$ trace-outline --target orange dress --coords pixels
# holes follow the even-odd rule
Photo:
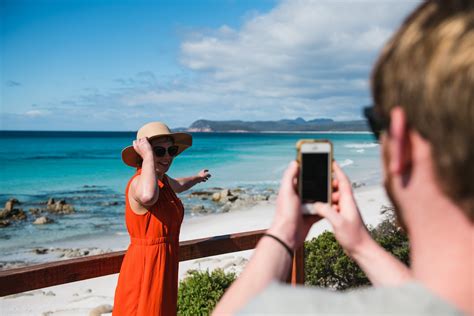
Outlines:
[[[122,263],[114,300],[113,315],[144,315],[148,316],[155,315],[176,315],[177,309],[178,274],[179,256],[179,233],[184,214],[184,207],[170,186],[166,176],[159,183],[160,190],[158,201],[151,207],[150,211],[143,215],[138,215],[133,212],[129,203],[128,195],[129,187],[133,179],[142,172],[140,168],[129,182],[126,189],[125,198],[126,203],[125,212],[126,225],[131,238],[131,242]]]

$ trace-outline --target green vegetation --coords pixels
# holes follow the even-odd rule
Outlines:
[[[222,297],[225,291],[232,283],[236,279],[236,275],[233,273],[225,273],[222,269],[217,269],[211,272],[207,271],[201,271],[193,270],[188,272],[189,275],[179,283],[178,298],[178,315],[209,315],[212,311],[221,297]]]
[[[369,280],[356,264],[346,255],[331,232],[325,232],[310,241],[305,242],[305,271],[306,285],[310,285],[341,290],[363,286],[370,285]],[[178,294],[178,315],[209,315],[226,290],[236,278],[235,273],[225,273],[221,268],[211,272],[194,270],[187,273],[190,275],[180,282]],[[384,210],[386,219],[375,228],[369,228],[370,233],[376,241],[406,264],[409,264],[409,253],[407,236],[397,224],[392,210],[386,207]]]
[[[360,268],[344,252],[342,248],[337,242],[333,234],[327,231],[310,241],[305,242],[305,284],[322,287],[327,287],[339,290],[343,290],[363,286],[370,285],[370,282]],[[386,218],[375,228],[369,228],[371,235],[380,245],[393,254],[405,264],[409,264],[409,249],[407,236],[397,224],[393,213],[391,209],[385,208],[384,211]]]

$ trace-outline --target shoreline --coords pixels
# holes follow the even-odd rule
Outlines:
[[[108,304],[112,305],[118,274],[107,276],[55,286],[8,296],[0,298],[0,308],[5,314],[26,315],[82,315],[87,314],[93,309],[101,305]],[[183,222],[180,238],[181,241],[207,237],[267,228],[271,223],[275,210],[275,201],[264,201],[252,207],[219,214],[204,215],[192,218],[186,218]],[[203,270],[221,268],[226,272],[233,272],[240,273],[254,250],[241,251],[243,252],[225,254],[181,262],[179,266],[179,279],[182,280],[186,275],[186,271],[192,269]],[[381,186],[363,187],[355,190],[355,197],[361,211],[362,218],[366,224],[374,226],[384,218],[380,211],[383,205],[390,205],[384,190]],[[114,249],[121,247],[120,251],[127,248],[129,239],[128,234],[123,235],[105,236],[101,242]],[[314,225],[308,234],[307,241],[326,230],[331,230],[328,221],[322,220]]]
[[[125,229],[120,231],[99,232],[92,234],[77,235],[46,242],[36,242],[26,247],[16,248],[18,247],[4,248],[0,269],[1,270],[70,259],[74,258],[125,250],[129,244],[129,235]],[[275,196],[267,200],[241,205],[226,212],[216,212],[200,214],[186,214],[183,221],[180,238],[183,241],[207,237],[264,229],[270,225],[274,212]],[[354,188],[357,197],[373,194],[374,190],[378,190],[378,186],[365,185]],[[363,218],[367,224],[373,224],[374,220],[370,218]],[[319,223],[314,227],[324,227],[329,230],[329,227]],[[206,226],[206,235],[201,232],[202,226]],[[223,224],[223,223],[236,223],[235,226]],[[371,210],[368,214],[374,214],[377,210]],[[363,202],[370,206],[370,200]]]
[[[83,256],[83,252],[89,255],[122,250],[128,246],[129,239],[125,224],[123,213],[123,204],[115,193],[112,201],[108,196],[101,195],[98,199],[92,200],[80,191],[75,191],[69,194],[80,192],[80,201],[75,195],[61,196],[62,201],[74,201],[74,210],[66,215],[62,214],[56,214],[46,207],[46,202],[37,201],[33,202],[23,200],[19,202],[15,197],[9,201],[17,200],[13,207],[27,217],[21,221],[12,220],[12,226],[4,228],[2,237],[7,242],[0,244],[0,270],[37,264]],[[203,188],[185,193],[180,196],[186,209],[184,221],[193,221],[199,218],[205,218],[209,215],[237,211],[241,209],[249,209],[263,201],[275,199],[275,189],[269,188],[239,187],[221,188],[217,187]],[[68,234],[64,234],[65,226],[79,224],[88,225],[87,229],[77,230]],[[34,219],[42,216],[51,222],[41,225],[34,225]],[[36,207],[37,213],[31,213],[32,206]],[[90,208],[91,200],[94,207]],[[108,225],[109,229],[104,227]]]

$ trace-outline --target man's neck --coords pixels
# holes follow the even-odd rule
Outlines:
[[[414,278],[422,283],[439,296],[466,312],[474,313],[474,308],[472,304],[474,276],[473,272],[474,260],[474,231],[473,226],[468,219],[462,212],[460,208],[455,205],[441,192],[435,192],[437,188],[424,187],[422,191],[412,197],[410,204],[404,206],[407,222],[411,247],[411,267]]]

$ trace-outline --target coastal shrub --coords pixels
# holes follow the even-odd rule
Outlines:
[[[400,226],[396,218],[393,208],[382,207],[382,213],[385,214],[385,219],[374,229],[370,230],[372,237],[383,247],[388,251],[395,255],[396,257],[407,265],[409,265],[409,244],[407,236],[403,229]]]
[[[368,284],[368,280],[365,275],[355,263],[344,253],[343,249],[337,242],[333,233],[327,231],[309,241],[305,242],[305,284],[310,285],[333,288],[340,290]]]
[[[192,270],[188,272],[188,276],[179,283],[178,296],[178,315],[209,315],[215,307],[217,303],[223,295],[226,290],[236,278],[235,273],[225,273],[222,269],[217,269],[211,272],[205,271]]]
[[[341,290],[363,286],[370,285],[370,282],[356,263],[345,254],[342,248],[337,242],[333,233],[327,231],[322,234],[305,243],[305,284],[322,287],[326,287]],[[392,212],[387,212],[386,217],[377,227],[368,229],[372,236],[380,245],[393,254],[400,260],[408,265],[409,263],[409,248],[408,239],[405,233],[397,224],[394,216]]]

